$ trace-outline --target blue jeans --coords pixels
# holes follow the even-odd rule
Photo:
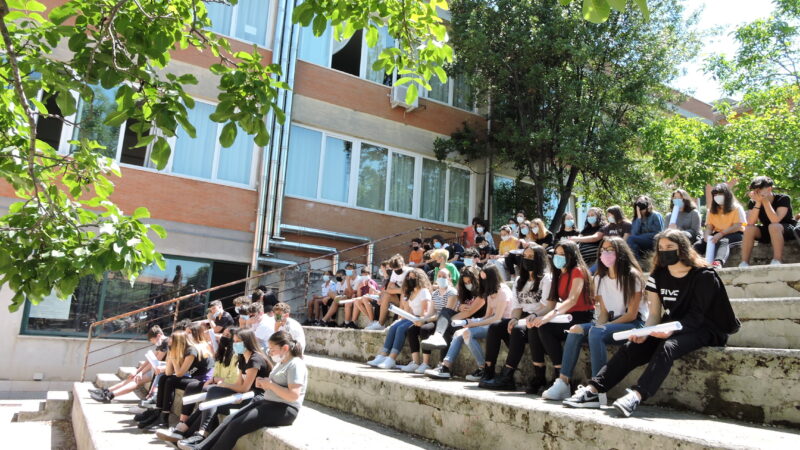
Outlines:
[[[470,338],[468,342],[468,346],[478,365],[482,367],[485,363],[484,354],[478,339],[485,339],[488,333],[489,325],[469,328]],[[452,363],[456,359],[464,342],[464,337],[460,335],[453,338],[446,356],[443,360]]]
[[[583,333],[568,333],[564,347],[562,362],[560,373],[568,378],[572,378],[575,365],[576,365],[580,354],[581,347],[588,339],[589,345],[592,377],[596,376],[602,367],[606,365],[607,359],[607,354],[606,345],[615,343],[613,336],[614,333],[642,327],[644,324],[643,320],[637,319],[631,322],[622,324],[608,324],[596,326],[592,323],[578,324],[583,329]],[[624,343],[622,340],[617,343]]]
[[[642,235],[632,235],[628,237],[627,242],[632,251],[637,258],[641,258],[645,252],[652,250],[654,247],[654,235],[649,233]]]
[[[387,331],[387,334],[381,353],[400,353],[403,347],[406,337],[407,330],[413,325],[413,322],[402,318],[398,323],[393,324]]]

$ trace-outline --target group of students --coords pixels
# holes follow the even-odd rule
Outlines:
[[[136,409],[135,419],[140,429],[155,429],[159,439],[175,443],[180,449],[232,449],[240,437],[264,427],[286,426],[293,423],[302,405],[308,380],[307,370],[302,358],[305,341],[303,327],[290,316],[292,308],[286,303],[273,303],[264,290],[257,289],[251,297],[239,297],[234,303],[235,316],[225,311],[220,301],[211,301],[207,319],[193,322],[186,319],[175,324],[168,338],[159,326],[152,326],[146,337],[155,347],[151,358],[141,364],[135,373],[111,388],[89,390],[93,399],[106,403],[152,382],[148,396]],[[210,402],[238,394],[253,393],[242,399],[204,408],[192,403],[182,405],[177,425],[169,427],[169,419],[176,390],[183,390],[184,398],[205,392],[204,402]],[[220,423],[219,414],[228,416]]]
[[[489,390],[517,390],[514,375],[528,346],[534,371],[525,391],[576,408],[599,407],[605,403],[604,394],[637,366],[648,365],[638,382],[612,406],[628,417],[640,403],[653,395],[667,376],[674,360],[701,347],[723,345],[739,326],[723,284],[713,268],[695,251],[689,238],[682,230],[668,229],[654,235],[653,269],[646,280],[632,248],[621,236],[605,236],[600,239],[594,257],[599,262],[593,276],[576,242],[565,238],[554,243],[551,257],[545,247],[535,243],[525,246],[514,269],[517,278],[505,283],[498,265],[464,266],[457,275],[439,266],[433,275],[433,285],[424,269],[404,265],[402,256],[396,255],[380,268],[385,287],[379,299],[397,303],[406,313],[387,328],[383,348],[366,364],[381,369],[397,369],[438,379],[451,379],[454,364],[465,342],[475,361],[475,370],[465,378]],[[613,340],[614,333],[675,321],[681,322],[681,331],[653,332],[647,336],[633,337],[624,343]],[[588,341],[592,378],[587,384],[571,389],[582,345]],[[412,361],[399,367],[396,361],[407,341]],[[429,356],[435,349],[441,352],[441,364],[431,369]],[[508,350],[506,360],[497,369],[499,350],[504,343]],[[607,362],[607,345],[623,344]],[[544,359],[548,357],[556,373],[547,378]]]

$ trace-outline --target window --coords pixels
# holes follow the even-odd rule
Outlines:
[[[231,37],[256,44],[263,47],[267,44],[267,28],[270,21],[269,17],[271,2],[267,0],[239,0],[236,5],[229,5],[218,3],[207,2],[206,7],[212,23],[210,30],[222,35]]]
[[[216,143],[218,128],[214,122],[210,123],[209,116],[216,109],[211,104],[196,102],[195,107],[188,111],[188,120],[196,127],[196,137],[192,138],[181,127],[178,132],[174,152],[171,172],[203,178],[211,178],[213,162],[213,155],[216,145],[209,145],[209,143]]]
[[[466,170],[450,167],[449,172],[448,197],[448,222],[461,223],[468,223],[470,190],[470,173]]]
[[[455,107],[473,112],[474,108],[471,96],[471,91],[465,75],[461,74],[448,74],[448,81],[443,85],[439,80],[437,76],[433,76],[430,81],[431,89],[423,94],[427,98],[451,105]]]
[[[362,30],[357,30],[348,40],[338,41],[333,40],[333,47],[330,67],[332,68],[358,77],[361,73],[362,37]]]
[[[313,27],[310,25],[306,27],[300,27],[300,35],[298,45],[298,58],[321,66],[330,67],[331,49],[331,28],[327,27],[323,34],[318,37],[313,34]]]
[[[415,157],[397,153],[393,153],[391,163],[390,196],[388,209],[393,212],[411,215],[413,212],[413,202],[415,171]]]
[[[453,78],[453,94],[452,105],[458,108],[469,110],[473,110],[473,105],[471,97],[471,91],[467,81],[467,78],[465,74],[456,74]]]
[[[421,210],[421,217],[432,220],[441,221],[445,221],[446,173],[447,171],[445,163],[424,158],[422,168],[422,187]]]
[[[316,198],[322,139],[322,133],[305,128],[292,125],[290,132],[290,138],[285,191],[287,195],[293,195],[311,198]]]
[[[365,79],[389,86],[393,85],[393,78],[392,73],[387,73],[383,70],[376,71],[372,69],[373,64],[377,61],[379,56],[384,49],[394,47],[395,43],[394,38],[388,34],[388,28],[382,27],[379,30],[379,36],[377,44],[372,48],[367,47],[367,59],[365,67]]]
[[[94,97],[91,103],[80,100],[75,121],[81,125],[73,129],[72,140],[95,140],[106,148],[101,153],[110,158],[116,158],[117,149],[119,145],[120,127],[111,127],[103,124],[104,119],[116,110],[116,104],[115,99],[117,88],[105,89],[100,86],[93,86]]]
[[[347,202],[352,152],[352,142],[332,137],[327,137],[324,149],[324,155],[321,173],[320,196],[325,199],[341,202]]]
[[[388,157],[388,151],[387,149],[367,144],[361,144],[360,163],[358,175],[358,190],[357,205],[361,207],[378,210],[383,210],[385,206],[386,180]]]

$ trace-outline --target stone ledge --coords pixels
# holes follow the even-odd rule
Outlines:
[[[437,381],[418,376],[367,368],[356,363],[315,356],[306,356],[311,382],[307,396],[312,401],[355,414],[403,430],[409,430],[453,447],[464,449],[496,449],[501,442],[503,448],[525,448],[534,447],[551,449],[614,448],[670,448],[693,449],[720,448],[793,448],[800,438],[797,432],[715,419],[697,414],[677,412],[643,405],[634,417],[623,419],[608,411],[569,409],[558,404],[518,393],[497,393],[474,388],[474,384],[455,381]]]
[[[779,424],[800,427],[800,366],[800,350],[756,349],[752,348],[714,347],[699,350],[677,361],[659,392],[651,399],[650,403],[759,423]],[[328,328],[305,327],[309,353],[354,361],[360,364],[375,355],[382,345],[385,336],[382,332]],[[462,377],[474,370],[476,365],[468,349],[463,348],[453,368],[455,375]],[[589,378],[588,351],[583,351],[575,371],[575,381],[582,382]],[[532,368],[527,348],[516,380],[522,383],[531,376]],[[631,373],[610,395],[621,395],[626,387],[634,384],[643,368],[639,368]],[[407,345],[398,359],[402,364],[410,360]],[[501,345],[498,364],[503,364],[507,354],[505,345]],[[432,363],[438,363],[437,352],[433,352]],[[609,358],[616,350],[615,346],[609,346]],[[548,368],[548,377],[552,377],[553,370]]]
[[[779,266],[752,266],[744,269],[734,268],[725,268],[717,271],[725,284],[728,293],[731,298],[783,298],[800,297],[800,264],[784,264]]]
[[[751,255],[750,263],[753,265],[764,265],[769,264],[773,256],[771,244],[764,244],[756,242]],[[800,263],[800,243],[796,240],[790,240],[785,242],[784,253],[784,263]],[[726,263],[726,267],[736,267],[741,261],[741,246],[732,247],[730,257]]]

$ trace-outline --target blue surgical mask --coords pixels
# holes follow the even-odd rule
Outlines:
[[[245,349],[244,343],[240,341],[238,342],[234,342],[232,348],[235,353],[240,355],[244,353]]]
[[[523,235],[527,235],[529,233],[529,229],[526,227],[524,227],[520,229],[520,233]]]
[[[247,320],[249,320],[249,315],[243,314],[239,316],[241,317],[239,318],[241,318],[246,321]]]
[[[609,215],[608,218],[608,222],[611,224],[615,224],[616,222],[616,220],[614,216],[613,215]]]
[[[464,265],[465,267],[469,267],[473,265],[473,258],[465,258],[463,259]]]
[[[591,225],[595,225],[597,222],[597,217],[595,216],[590,216],[587,218],[587,222]]]
[[[557,255],[557,254],[553,256],[553,265],[558,269],[562,269],[566,264],[566,257],[563,255]]]
[[[353,270],[348,269],[344,272],[347,274],[345,275],[349,277],[353,275]]]
[[[673,206],[676,207],[680,208],[684,206],[684,200],[682,199],[673,199]]]
[[[575,221],[571,219],[567,219],[565,222],[565,226],[569,228],[570,228],[574,227]]]
[[[324,281],[326,282],[330,280],[330,276],[326,275],[324,275],[323,278]]]
[[[447,287],[447,279],[445,278],[437,278],[437,283],[439,287],[443,288]]]
[[[442,244],[439,242],[435,242],[434,244],[434,248],[438,249],[442,248]]]

